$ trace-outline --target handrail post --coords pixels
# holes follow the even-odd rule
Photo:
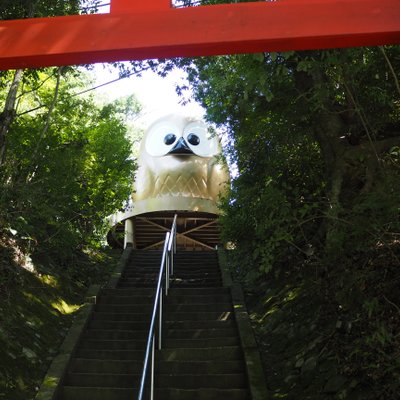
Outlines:
[[[155,364],[154,366],[155,360],[155,337],[153,333],[152,347],[152,351],[151,370],[151,386],[150,399],[153,400],[154,398],[154,376]]]
[[[170,264],[169,259],[169,255],[168,250],[167,248],[166,261],[165,278],[165,293],[166,297],[168,295],[169,285],[169,266]]]
[[[169,252],[170,264],[170,272],[171,276],[173,276],[174,270],[174,255],[173,257],[174,250],[173,252],[174,246],[174,241],[176,232],[174,232],[172,239],[172,248]]]
[[[162,319],[163,315],[162,308],[163,306],[162,293],[159,298],[159,323],[158,342],[158,350],[161,350],[162,346]]]

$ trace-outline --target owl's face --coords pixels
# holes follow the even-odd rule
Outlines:
[[[228,179],[225,170],[218,163],[216,156],[222,151],[218,138],[210,133],[205,123],[200,120],[196,120],[179,115],[168,115],[152,124],[148,129],[141,143],[140,156],[138,161],[139,167],[136,175],[134,187],[135,191],[133,198],[137,205],[139,201],[149,201],[153,210],[155,199],[161,199],[165,202],[167,198],[171,199],[171,207],[175,207],[176,198],[186,198],[189,203],[193,199],[205,199],[216,202],[223,183]],[[160,203],[159,207],[166,207],[164,203]]]
[[[176,156],[187,156],[194,155],[200,157],[204,157],[208,158],[217,155],[219,151],[219,139],[211,134],[204,122],[198,120],[194,121],[180,116],[169,116],[168,118],[164,118],[155,122],[148,130],[143,144],[145,152],[153,157]]]

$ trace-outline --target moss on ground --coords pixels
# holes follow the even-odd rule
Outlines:
[[[274,275],[268,275],[265,280],[258,279],[256,283],[242,281],[245,288],[247,305],[262,357],[267,385],[272,399],[303,400],[395,400],[399,399],[400,383],[400,337],[398,329],[400,324],[400,293],[397,288],[400,279],[399,260],[399,246],[372,252],[349,264],[324,266],[319,262],[305,262]]]
[[[94,252],[89,255],[83,254],[75,260],[74,268],[64,273],[39,273],[35,266],[35,262],[31,260],[27,261],[18,251],[17,247],[13,247],[8,243],[0,242],[1,260],[0,265],[0,399],[9,400],[26,400],[33,399],[50,364],[83,301],[88,284],[104,282],[112,271],[119,257],[119,252]],[[79,278],[70,272],[80,270]],[[43,264],[40,269],[44,271]]]

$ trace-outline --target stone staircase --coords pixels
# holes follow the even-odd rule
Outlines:
[[[163,349],[156,354],[155,400],[206,400],[217,399],[242,400],[251,398],[243,355],[233,310],[230,289],[222,287],[221,276],[216,252],[180,252],[175,257],[175,272],[170,291],[165,303],[164,316]],[[102,290],[90,318],[73,355],[68,370],[58,391],[57,400],[134,400],[137,396],[153,302],[156,278],[158,274],[161,255],[159,251],[145,251],[135,250],[115,288]]]

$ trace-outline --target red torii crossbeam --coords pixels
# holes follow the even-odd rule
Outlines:
[[[8,69],[147,59],[151,58],[184,57],[272,51],[281,51],[396,44],[400,43],[400,0],[284,0],[272,2],[252,2],[181,8],[172,8],[169,0],[112,0],[110,14],[83,15],[0,21],[0,70]]]

